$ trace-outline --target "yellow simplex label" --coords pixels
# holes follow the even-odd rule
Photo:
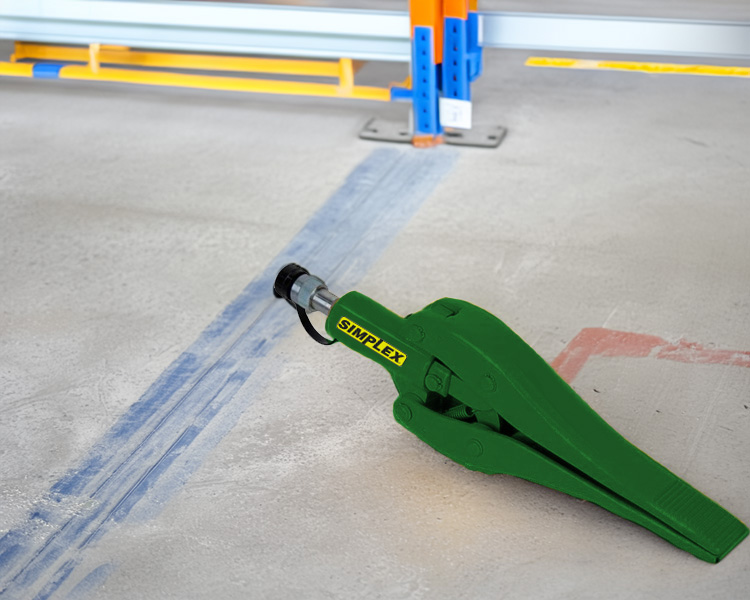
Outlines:
[[[341,318],[337,325],[337,328],[376,352],[377,352],[398,366],[402,366],[406,359],[406,354],[400,351],[379,337],[374,335],[349,319],[345,318]]]

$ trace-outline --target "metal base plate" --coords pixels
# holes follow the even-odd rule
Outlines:
[[[473,127],[469,130],[446,128],[444,132],[445,139],[445,143],[453,145],[471,146],[475,147],[492,148],[498,147],[505,137],[507,133],[507,128],[500,126],[487,126],[483,127]]]
[[[404,123],[388,121],[376,118],[371,118],[365,125],[359,134],[359,138],[369,140],[390,142],[403,143],[411,143],[412,136],[410,127]]]
[[[491,126],[487,127],[475,127],[470,130],[463,130],[446,128],[444,132],[444,140],[446,144],[490,148],[494,148],[500,145],[507,133],[507,128],[500,126]],[[359,135],[360,139],[401,143],[411,143],[412,139],[411,128],[405,123],[389,121],[372,117],[364,126]]]

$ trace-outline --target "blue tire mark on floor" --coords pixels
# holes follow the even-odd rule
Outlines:
[[[352,290],[452,166],[456,155],[447,148],[428,150],[377,149],[350,174],[344,184],[311,218],[287,246],[204,331],[196,341],[174,361],[138,401],[134,403],[90,451],[80,465],[59,480],[26,521],[0,538],[0,596],[48,598],[61,590],[83,560],[85,549],[123,518],[152,518],[233,426],[252,401],[253,373],[277,343],[296,325],[296,314],[271,295],[272,282],[281,265],[297,261],[324,278],[335,291]],[[73,577],[67,586],[82,592],[103,581],[113,568],[107,565]]]
[[[66,595],[66,599],[71,600],[77,600],[85,597],[89,595],[105,582],[111,572],[115,568],[109,564],[102,564],[94,569],[76,584],[74,588]]]

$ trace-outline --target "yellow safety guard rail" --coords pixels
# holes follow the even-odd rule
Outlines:
[[[277,94],[351,98],[380,101],[390,101],[390,88],[354,85],[355,73],[363,64],[344,57],[337,61],[297,60],[134,50],[126,47],[92,44],[87,47],[78,47],[16,42],[15,51],[8,62],[0,62],[0,75],[102,81]],[[174,69],[303,76],[333,78],[338,80],[337,84],[313,82],[182,73],[159,69]],[[22,62],[31,60],[69,62],[84,64],[65,64]],[[121,65],[138,68],[105,67],[101,65]],[[46,64],[48,68],[38,68]]]

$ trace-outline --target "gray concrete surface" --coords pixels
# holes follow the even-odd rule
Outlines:
[[[1,79],[0,84],[0,290],[0,383],[0,534],[18,527],[39,500],[272,258],[374,147],[355,136],[370,114],[398,115],[400,107],[341,101],[282,98],[74,82]],[[262,367],[270,379],[232,431],[156,517],[117,524],[89,549],[59,598],[101,565],[112,565],[110,574],[80,598],[745,598],[750,584],[750,541],[717,566],[708,565],[599,508],[518,479],[472,473],[446,460],[396,425],[389,413],[395,390],[384,371],[341,347],[317,348],[300,328],[274,348]],[[525,68],[523,52],[492,53],[476,90],[476,120],[509,126],[509,136],[498,151],[462,150],[457,164],[361,283],[360,289],[403,315],[447,294],[471,301],[502,317],[550,361],[583,327],[606,327],[733,350],[750,350],[749,239],[750,113],[746,80]],[[629,439],[741,518],[749,522],[750,369],[627,358],[596,358],[573,381],[578,392]],[[364,78],[398,78],[397,66],[369,66]]]

